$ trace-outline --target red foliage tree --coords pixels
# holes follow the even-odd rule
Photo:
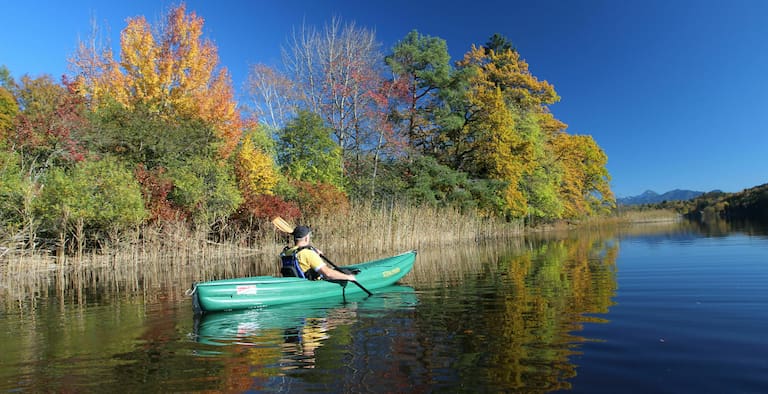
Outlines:
[[[298,206],[294,203],[285,201],[281,197],[273,195],[261,194],[262,195],[248,196],[242,206],[247,210],[247,212],[255,218],[269,220],[277,216],[290,220],[300,217],[301,213]]]
[[[291,184],[297,189],[297,202],[302,212],[304,217],[312,217],[342,214],[348,213],[350,207],[348,195],[333,185],[322,183],[315,183],[300,181],[295,181]]]
[[[78,134],[82,134],[90,127],[87,119],[84,114],[84,101],[75,91],[72,84],[66,77],[62,77],[62,85],[56,84],[47,76],[34,79],[24,76],[18,95],[22,110],[16,118],[16,124],[15,133],[11,133],[7,136],[13,144],[22,148],[28,153],[32,161],[43,167],[47,167],[53,163],[70,163],[79,162],[85,159],[86,150],[79,141]]]
[[[174,206],[167,198],[173,187],[173,182],[169,179],[163,176],[165,171],[162,167],[148,171],[141,163],[135,171],[135,177],[141,186],[141,190],[145,203],[145,207],[150,213],[149,222],[156,223],[162,221],[187,220],[188,214],[179,208]]]

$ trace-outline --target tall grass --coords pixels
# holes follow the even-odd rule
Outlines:
[[[344,216],[329,216],[314,218],[303,223],[313,228],[314,242],[326,248],[351,252],[376,253],[388,253],[395,251],[418,249],[429,246],[448,244],[464,241],[475,241],[494,238],[504,238],[522,235],[523,227],[522,222],[510,223],[498,219],[486,218],[464,214],[455,209],[447,208],[421,207],[393,204],[386,207],[376,207],[371,204],[360,204],[352,208],[350,215]]]

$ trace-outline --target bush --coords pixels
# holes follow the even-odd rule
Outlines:
[[[59,168],[53,168],[44,176],[39,195],[34,204],[35,212],[42,222],[42,228],[49,233],[58,235],[61,240],[68,239],[68,234],[74,236],[82,247],[83,235],[86,231],[96,237],[101,233],[113,239],[123,232],[141,224],[147,216],[138,182],[134,179],[131,173],[111,157],[98,161],[86,161],[79,163],[70,171]]]

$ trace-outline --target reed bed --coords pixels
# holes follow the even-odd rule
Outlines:
[[[372,255],[401,250],[421,249],[427,247],[470,241],[475,242],[487,239],[509,238],[522,235],[524,230],[521,222],[509,223],[502,220],[463,214],[458,210],[446,208],[402,206],[394,204],[384,209],[368,204],[353,207],[354,213],[341,219],[337,216],[318,217],[304,224],[313,228],[314,242],[325,248]]]
[[[660,209],[651,209],[647,210],[623,210],[619,211],[613,216],[606,218],[600,218],[595,220],[606,222],[604,221],[615,221],[629,223],[641,223],[664,222],[677,222],[682,220],[682,215],[672,210]]]

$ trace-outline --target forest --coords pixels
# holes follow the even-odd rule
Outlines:
[[[274,215],[306,223],[319,216],[352,215],[361,202],[383,207],[401,204],[458,210],[465,215],[529,223],[593,217],[611,211],[615,205],[605,153],[590,136],[567,133],[567,125],[555,117],[549,107],[560,100],[552,84],[536,77],[509,39],[495,33],[485,44],[469,47],[463,57],[452,63],[445,40],[411,30],[385,54],[373,31],[335,19],[320,27],[304,26],[287,39],[281,65],[251,65],[242,100],[237,99],[227,68],[219,62],[216,45],[203,35],[204,19],[182,5],[169,9],[162,23],[151,26],[143,16],[128,17],[116,51],[94,36],[81,42],[69,60],[71,72],[57,80],[47,75],[14,77],[5,66],[0,67],[0,247],[34,247],[49,243],[72,250],[118,240],[148,224],[179,223],[210,234],[260,230]]]

